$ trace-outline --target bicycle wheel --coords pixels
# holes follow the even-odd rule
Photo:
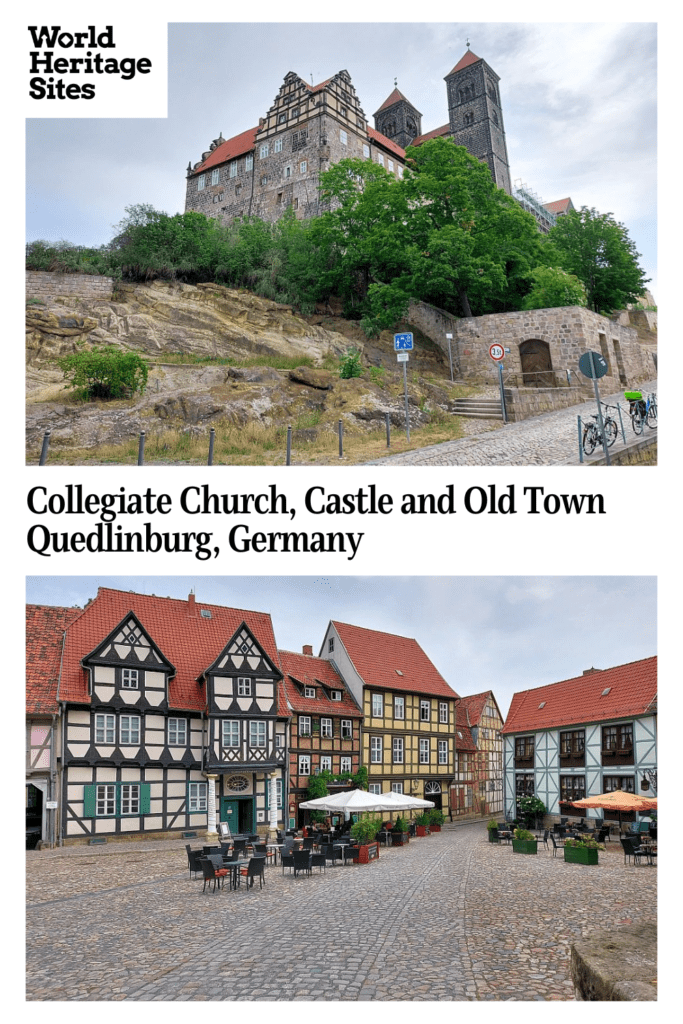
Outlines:
[[[648,409],[646,420],[647,426],[651,429],[655,429],[657,425],[657,409],[656,402],[652,401]]]
[[[643,417],[640,410],[636,405],[631,414],[631,421],[634,432],[638,435],[643,433],[644,423]]]
[[[618,435],[618,428],[615,420],[611,418],[607,418],[604,422],[605,439],[608,446],[612,446],[616,440]]]
[[[583,434],[582,444],[584,453],[588,456],[592,454],[598,442],[598,432],[594,424],[590,424],[585,426]]]

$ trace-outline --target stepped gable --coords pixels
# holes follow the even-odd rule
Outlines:
[[[283,683],[289,708],[296,712],[311,713],[311,698],[304,697],[301,689],[305,686],[315,687],[316,691],[315,713],[341,714],[362,718],[362,712],[347,689],[345,684],[328,660],[309,655],[286,651],[279,651],[281,664],[284,675]],[[342,693],[342,700],[331,700],[328,692],[333,689]]]
[[[200,710],[206,707],[206,690],[198,681],[204,672],[217,658],[231,638],[244,622],[279,672],[280,663],[270,614],[195,602],[193,593],[185,600],[158,597],[100,587],[97,596],[69,626],[66,637],[58,699],[89,704],[88,676],[80,661],[109,635],[131,611],[136,616],[155,644],[177,671],[169,683],[169,705],[174,708]],[[201,615],[202,611],[209,612],[211,618]]]
[[[333,625],[358,674],[366,685],[398,691],[409,691],[454,699],[458,696],[441,675],[417,642],[413,639],[343,623],[332,620]]]
[[[26,605],[26,708],[28,714],[58,713],[57,692],[65,629],[82,613],[80,608],[36,605]]]
[[[515,693],[502,732],[508,734],[554,728],[566,725],[595,722],[646,714],[655,710],[657,697],[657,656],[603,670],[590,669],[581,676],[544,686]]]

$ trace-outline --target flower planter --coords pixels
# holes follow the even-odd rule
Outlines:
[[[429,826],[425,826],[417,825],[416,828],[417,836],[422,837],[426,836],[430,834]]]
[[[537,840],[522,840],[513,838],[512,843],[513,852],[525,854],[537,854]]]
[[[379,858],[379,845],[376,841],[359,847],[359,852],[357,862],[359,864],[366,864],[371,861]]]
[[[488,830],[488,839],[490,843],[500,843],[500,838],[497,830]]]
[[[433,824],[429,826],[429,828],[431,833],[440,832],[441,832],[441,825],[437,825]]]
[[[391,836],[391,840],[392,846],[399,846],[408,845],[409,841],[409,833],[396,833],[392,832]]]
[[[576,863],[588,865],[598,865],[598,849],[575,847],[570,847],[564,846],[564,861],[570,863]]]

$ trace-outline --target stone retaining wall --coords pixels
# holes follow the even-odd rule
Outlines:
[[[577,999],[581,1001],[655,1001],[657,997],[657,924],[653,921],[598,932],[571,945],[571,972]]]
[[[114,287],[114,281],[111,277],[99,275],[71,274],[56,273],[44,271],[26,271],[26,298],[52,299],[58,296],[94,299],[111,300]]]
[[[578,404],[585,400],[586,394],[583,389],[577,387],[565,388],[505,388],[505,399],[507,415],[510,422],[517,422],[547,412],[551,412],[570,407]]]

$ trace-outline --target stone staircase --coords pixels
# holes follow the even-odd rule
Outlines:
[[[489,419],[503,419],[500,402],[499,398],[474,398],[463,398],[455,399],[452,406],[452,411],[455,415],[472,418]]]

